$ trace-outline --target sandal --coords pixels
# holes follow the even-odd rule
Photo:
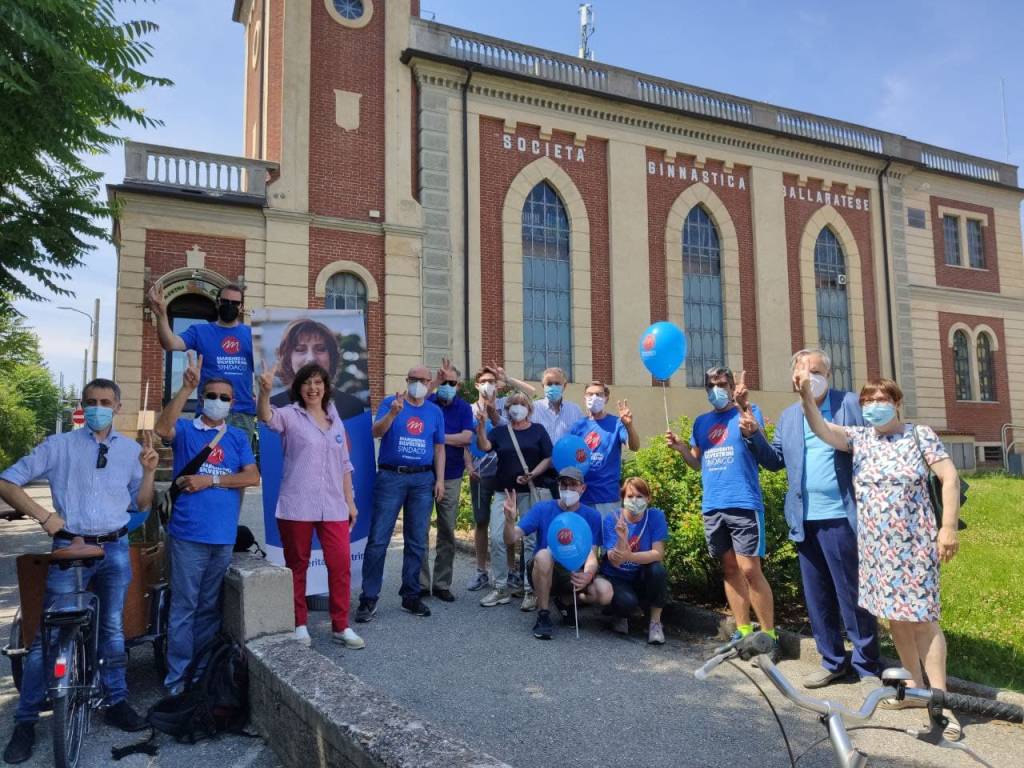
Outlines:
[[[914,708],[927,708],[927,702],[917,699],[911,699],[907,698],[900,700],[894,697],[891,697],[882,699],[877,706],[882,709],[893,710],[900,710]]]
[[[959,741],[963,735],[962,727],[960,722],[952,711],[947,709],[943,711],[943,716],[947,718],[948,722],[942,734],[946,740],[953,742]]]

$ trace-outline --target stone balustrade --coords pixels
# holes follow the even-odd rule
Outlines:
[[[136,142],[125,142],[125,184],[137,184],[199,194],[212,197],[232,196],[263,201],[266,196],[268,176],[278,168],[277,164],[260,160]]]

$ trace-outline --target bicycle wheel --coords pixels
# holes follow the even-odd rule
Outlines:
[[[16,612],[10,629],[9,644],[9,648],[23,648],[21,633],[21,613],[20,608]],[[13,681],[16,689],[20,692],[21,686],[23,667],[23,656],[8,656],[10,662]]]
[[[66,667],[62,680],[67,682],[60,695],[53,694],[53,721],[54,757],[56,768],[76,768],[79,760],[82,741],[86,730],[89,711],[91,684],[87,679],[85,642],[79,626],[61,628],[57,658],[65,659]],[[57,680],[51,677],[56,687]]]

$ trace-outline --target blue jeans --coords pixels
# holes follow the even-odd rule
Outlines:
[[[82,581],[99,599],[99,656],[102,661],[101,679],[104,690],[104,705],[113,705],[127,698],[126,668],[127,660],[124,643],[123,624],[123,611],[125,595],[132,576],[127,537],[122,537],[119,541],[102,544],[105,551],[104,559],[90,563],[82,572]],[[43,666],[42,640],[43,632],[41,627],[24,662],[21,695],[15,715],[16,722],[35,722],[45,698],[50,676]],[[58,595],[76,592],[76,570],[50,567],[46,584],[45,605],[50,606]],[[71,543],[66,540],[55,540],[53,549],[63,549]]]
[[[168,628],[167,663],[168,671],[164,684],[169,689],[186,682],[184,678],[188,667],[195,655],[211,641],[219,629],[221,620],[220,603],[221,587],[232,557],[233,545],[208,544],[188,541],[169,535],[171,603]]]
[[[404,507],[403,524],[404,549],[400,597],[418,597],[420,591],[419,574],[427,546],[430,517],[433,507],[434,474],[430,471],[411,474],[404,474],[388,470],[381,470],[377,473],[374,489],[374,507],[362,567],[362,600],[377,601],[381,590],[386,553],[393,533],[399,510]]]

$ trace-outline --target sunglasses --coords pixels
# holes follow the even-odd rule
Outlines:
[[[232,397],[231,395],[220,393],[222,394],[215,393],[209,392],[211,393],[205,393],[204,398],[207,400],[219,400],[223,402],[232,402]]]
[[[101,443],[98,447],[98,453],[96,465],[96,469],[104,469],[107,465],[107,454],[109,450],[109,446]]]
[[[458,386],[459,382],[456,380],[446,380],[442,382],[442,384],[452,386]]]
[[[218,300],[220,304],[225,305],[240,307],[244,303],[240,300],[232,300],[221,298]]]

